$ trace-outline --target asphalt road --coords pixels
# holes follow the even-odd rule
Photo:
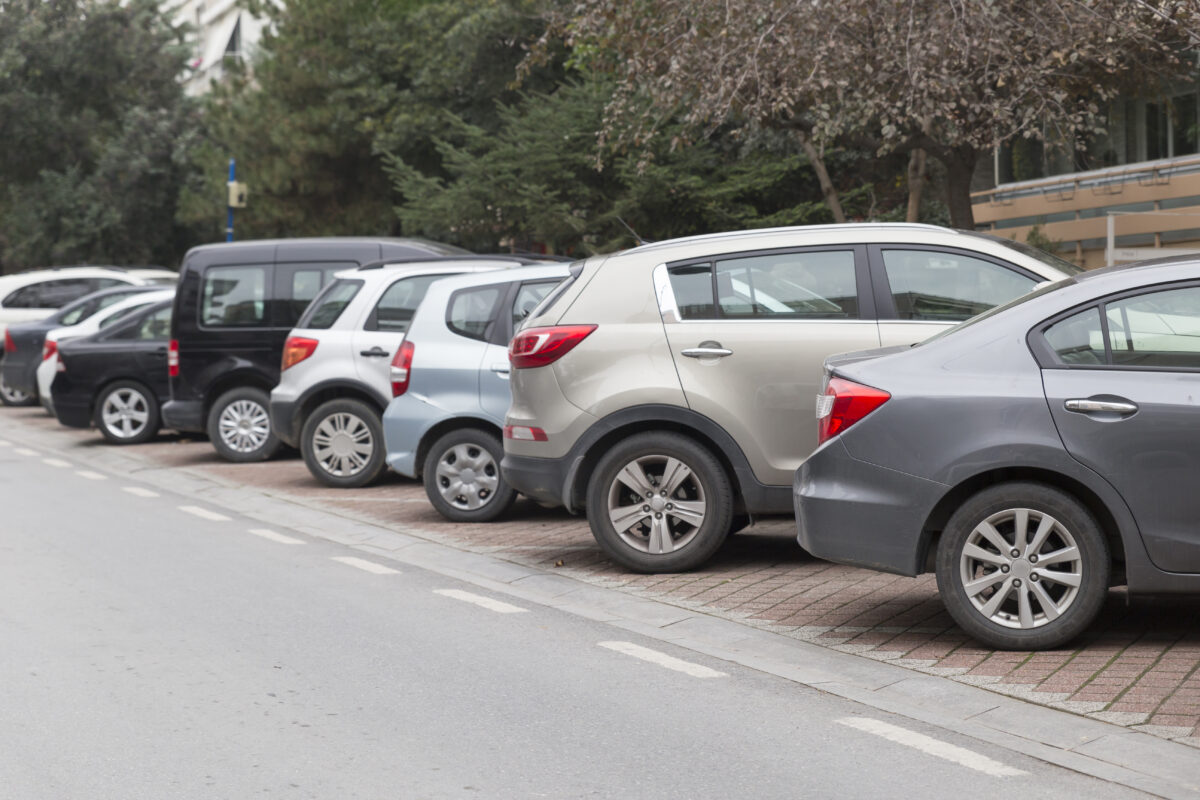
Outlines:
[[[885,797],[1042,796],[1103,798],[1132,796],[1129,791],[1006,750],[608,626],[245,518],[197,500],[169,494],[5,441],[0,454],[0,798],[569,798]]]

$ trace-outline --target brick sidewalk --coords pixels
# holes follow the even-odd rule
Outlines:
[[[1138,599],[1130,606],[1123,590],[1113,590],[1099,619],[1074,648],[1033,654],[990,651],[967,639],[944,612],[932,575],[912,579],[830,564],[810,557],[796,546],[791,520],[771,520],[732,538],[704,570],[678,575],[633,575],[613,566],[602,556],[583,519],[520,500],[503,522],[478,525],[448,523],[431,509],[420,484],[391,475],[378,485],[356,491],[321,488],[298,458],[283,458],[264,464],[236,465],[221,461],[207,442],[164,437],[159,442],[126,448],[127,452],[163,465],[198,469],[216,477],[348,511],[376,522],[419,530],[436,539],[593,582],[734,619],[816,643],[1024,698],[1030,701],[1132,727],[1200,747],[1200,598]],[[85,461],[87,448],[106,446],[97,434],[63,429],[39,410],[5,408],[4,413],[37,429],[66,436]]]

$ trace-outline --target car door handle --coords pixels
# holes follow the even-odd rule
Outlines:
[[[386,357],[390,354],[385,350],[378,346],[371,348],[373,349],[360,351],[360,356],[371,357]]]
[[[1108,412],[1115,413],[1126,416],[1134,413],[1139,410],[1136,404],[1126,401],[1109,401],[1079,398],[1081,399],[1069,399],[1064,402],[1064,407],[1069,411],[1083,413]]]
[[[504,363],[495,363],[491,365],[490,370],[497,374],[506,376],[510,374],[511,370],[510,364]]]
[[[682,355],[693,358],[722,358],[733,354],[732,350],[723,347],[719,342],[711,341],[705,341],[700,343],[697,347],[688,348],[681,351]]]

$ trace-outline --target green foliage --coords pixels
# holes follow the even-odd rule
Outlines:
[[[1061,240],[1053,240],[1044,233],[1039,225],[1034,225],[1029,231],[1026,237],[1026,242],[1031,245],[1053,255],[1058,255],[1062,243]]]
[[[177,78],[184,70],[186,54],[180,32],[165,22],[153,0],[54,0],[0,1],[0,140],[6,142],[0,153],[0,263],[9,268],[86,261],[122,264],[170,263],[193,233],[174,221],[177,187],[186,180],[186,155],[195,121]]]

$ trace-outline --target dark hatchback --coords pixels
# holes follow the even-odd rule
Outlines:
[[[36,370],[43,359],[43,350],[46,334],[55,328],[72,326],[83,322],[96,313],[134,294],[160,290],[162,286],[129,286],[123,285],[94,292],[67,305],[42,320],[10,324],[5,333],[4,356],[0,364],[0,374],[5,385],[30,396],[37,396]]]
[[[402,260],[466,254],[459,248],[418,239],[380,238],[313,238],[207,245],[189,250],[181,267],[169,353],[170,400],[162,409],[166,426],[187,432],[206,432],[220,456],[232,461],[260,461],[268,458],[281,446],[269,421],[269,392],[279,380],[284,342],[308,304],[336,272],[382,260]]]
[[[1047,286],[914,347],[833,357],[827,361],[827,390],[818,407],[822,444],[797,470],[794,488],[800,543],[817,557],[907,575],[935,571],[942,600],[957,623],[979,640],[1007,650],[1059,647],[1085,630],[1099,612],[1110,585],[1126,584],[1129,594],[1200,593],[1200,313],[1200,261],[1174,260],[1091,272]]]
[[[169,395],[166,365],[173,301],[167,300],[129,314],[119,322],[89,337],[63,343],[58,350],[58,372],[51,386],[53,408],[59,422],[66,426],[84,428],[94,425],[108,441],[118,444],[133,444],[150,440],[161,427],[160,408]]]

